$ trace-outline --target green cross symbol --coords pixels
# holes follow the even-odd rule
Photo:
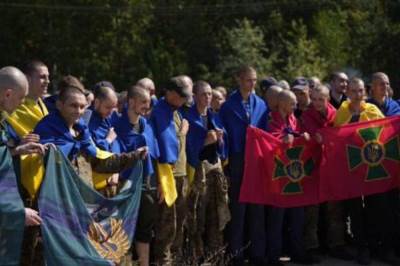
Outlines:
[[[304,150],[304,146],[297,146],[286,150],[286,156],[290,161],[286,164],[280,159],[276,155],[275,160],[275,166],[273,180],[275,180],[283,178],[287,178],[288,180],[287,184],[282,188],[282,194],[299,194],[303,192],[303,188],[301,184],[301,180],[305,177],[310,176],[314,167],[314,162],[311,158],[304,162],[301,159]]]
[[[363,146],[361,147],[351,145],[347,145],[347,160],[350,171],[356,169],[360,166],[365,164],[368,166],[368,170],[364,181],[371,181],[383,179],[390,177],[390,176],[382,163],[386,160],[391,160],[400,161],[400,157],[398,135],[384,143],[380,139],[381,134],[383,131],[383,125],[378,127],[375,127],[360,129],[357,132],[363,141]]]

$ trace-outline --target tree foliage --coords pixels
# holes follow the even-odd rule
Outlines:
[[[16,65],[33,58],[38,58],[48,63],[54,82],[62,75],[69,74],[80,76],[89,88],[97,81],[107,79],[113,81],[119,90],[125,89],[136,80],[145,76],[152,77],[160,88],[171,75],[187,74],[196,79],[207,79],[213,84],[232,85],[232,73],[240,64],[250,64],[255,66],[261,76],[273,76],[290,80],[299,75],[325,77],[332,71],[352,68],[368,78],[373,71],[383,71],[389,74],[394,88],[400,87],[400,74],[397,70],[400,60],[398,46],[400,39],[400,2],[392,0],[313,0],[249,1],[215,0],[210,1],[188,0],[155,1],[145,0],[83,0],[61,1],[48,0],[16,1],[9,0],[0,2],[0,65]]]

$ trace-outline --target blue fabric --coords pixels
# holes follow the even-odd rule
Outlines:
[[[20,256],[24,230],[25,215],[23,203],[20,197],[12,160],[10,153],[5,145],[1,145],[0,148],[0,222],[0,265],[16,266],[20,265]]]
[[[166,163],[173,164],[178,160],[179,145],[174,123],[173,114],[175,110],[166,102],[165,98],[161,98],[154,107],[151,114],[150,119],[158,143],[160,155],[159,160],[160,163]]]
[[[43,101],[49,113],[53,112],[57,110],[56,105],[56,103],[58,99],[58,94],[57,94],[44,98],[44,100]]]
[[[130,122],[126,108],[121,115],[121,116],[115,123],[115,131],[118,136],[118,140],[120,144],[121,152],[128,152],[133,151],[143,146],[147,146],[149,150],[149,154],[144,162],[143,169],[143,176],[146,177],[151,175],[155,172],[152,164],[152,160],[158,159],[159,155],[159,150],[158,145],[153,132],[153,129],[149,123],[149,121],[143,117],[140,117],[139,122],[141,133],[136,133],[133,128],[133,126]],[[128,177],[132,169],[128,169],[123,172],[122,175],[124,177]]]
[[[66,124],[59,111],[57,109],[55,112],[51,113],[42,119],[37,125],[34,130],[34,133],[40,135],[40,141],[42,144],[51,143],[55,144],[65,156],[72,160],[81,152],[83,152],[92,157],[96,157],[96,151],[97,149],[90,135],[88,128],[85,124],[81,118],[79,122],[74,125],[74,129],[79,133],[79,138],[74,138],[71,134]]]
[[[44,256],[46,265],[92,266],[115,265],[110,259],[105,259],[99,254],[101,250],[106,251],[111,247],[111,252],[124,246],[128,249],[132,242],[135,231],[141,195],[142,175],[142,165],[140,161],[135,165],[131,175],[120,192],[114,198],[106,198],[85,183],[74,171],[68,159],[61,153],[53,148],[51,148],[46,159],[46,172],[38,200],[41,217],[43,221],[41,227],[44,246]],[[96,234],[89,233],[95,222],[105,233],[102,244],[95,239]],[[112,222],[119,222],[121,226],[113,226]],[[120,233],[119,240],[115,237]],[[101,235],[97,229],[97,235]],[[119,229],[119,233],[114,229]]]
[[[19,144],[21,140],[20,138],[12,126],[6,121],[4,121],[4,130],[5,130],[7,134],[7,138],[13,140],[16,146],[17,145]]]
[[[156,97],[151,97],[151,101],[150,106],[153,107],[157,104],[158,100]]]
[[[114,153],[120,153],[120,149],[119,144],[117,140],[115,140],[110,144],[106,139],[110,130],[114,127],[112,119],[113,119],[112,115],[106,118],[102,118],[100,114],[96,111],[93,111],[89,122],[88,126],[91,136],[97,147],[103,150]]]
[[[400,113],[400,104],[396,101],[391,98],[386,97],[384,102],[383,105],[379,105],[373,98],[370,98],[366,101],[369,103],[376,105],[386,117],[390,116],[399,115]]]
[[[187,161],[194,169],[200,164],[199,156],[204,146],[205,138],[206,140],[208,130],[207,125],[204,125],[203,120],[200,114],[198,113],[196,105],[193,105],[188,111],[185,115],[184,118],[188,120],[189,124],[189,130],[186,139],[186,147]],[[215,115],[209,108],[207,114],[208,121],[212,124],[213,128],[217,129],[223,129],[222,127],[218,126],[216,122]],[[223,151],[223,142],[220,146],[220,151]]]
[[[266,130],[267,118],[268,110],[264,101],[259,97],[253,93],[249,96],[250,114],[250,120],[247,116],[247,113],[244,107],[242,98],[238,89],[231,94],[227,100],[222,106],[219,114],[224,127],[228,134],[229,152],[230,154],[237,153],[243,153],[245,148],[246,129],[249,125]]]

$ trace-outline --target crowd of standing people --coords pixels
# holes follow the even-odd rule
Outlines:
[[[213,260],[216,264],[247,265],[283,265],[282,256],[288,255],[293,263],[306,264],[323,263],[323,253],[345,261],[355,260],[362,265],[371,264],[371,256],[391,265],[400,265],[399,190],[336,202],[328,202],[313,206],[289,208],[240,203],[239,198],[245,160],[246,129],[250,126],[259,128],[290,144],[297,138],[313,139],[322,142],[318,129],[371,120],[400,114],[400,105],[393,97],[388,75],[381,72],[374,73],[367,87],[361,78],[354,77],[349,80],[344,72],[334,72],[326,85],[316,77],[296,77],[292,84],[269,77],[262,79],[259,87],[256,69],[249,66],[240,67],[236,74],[237,87],[230,91],[220,86],[214,88],[205,80],[194,81],[188,76],[182,75],[170,78],[163,88],[157,88],[150,78],[141,79],[119,93],[110,81],[99,81],[89,91],[76,76],[66,75],[56,84],[57,92],[50,96],[47,91],[50,79],[48,68],[43,62],[34,60],[24,65],[22,71],[14,67],[0,68],[0,104],[3,141],[9,148],[20,169],[20,193],[25,205],[26,227],[22,252],[22,265],[43,265],[40,231],[41,218],[36,199],[41,185],[41,173],[26,172],[27,157],[23,155],[35,154],[44,155],[50,145],[55,145],[69,160],[82,179],[107,197],[114,197],[131,172],[133,162],[143,160],[143,183],[139,214],[132,251],[137,258],[139,265],[185,265],[189,261],[194,265]],[[132,261],[128,253],[122,264]]]

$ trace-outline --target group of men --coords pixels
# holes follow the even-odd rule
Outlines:
[[[140,265],[180,265],[201,263],[243,265],[283,265],[280,256],[289,254],[292,262],[303,264],[320,263],[321,247],[328,249],[329,255],[344,260],[355,260],[364,266],[370,263],[372,255],[391,265],[400,265],[400,259],[396,256],[398,231],[399,191],[395,190],[375,195],[338,202],[330,202],[315,206],[288,208],[241,203],[239,199],[244,167],[246,130],[250,126],[260,128],[289,144],[299,137],[322,141],[317,129],[400,114],[400,105],[391,98],[389,78],[382,72],[373,74],[368,94],[361,79],[354,78],[349,81],[344,72],[333,73],[329,88],[316,78],[296,78],[291,87],[272,78],[263,79],[260,86],[261,98],[256,94],[257,73],[254,68],[246,66],[239,69],[236,75],[238,87],[228,95],[223,87],[212,88],[206,81],[192,82],[190,77],[183,75],[171,78],[158,93],[163,96],[157,99],[155,85],[151,79],[143,78],[121,93],[117,93],[112,83],[107,81],[98,82],[92,90],[87,90],[78,78],[70,75],[63,77],[57,85],[57,93],[51,96],[47,94],[49,75],[48,67],[40,61],[30,61],[21,71],[13,66],[0,69],[0,107],[2,118],[3,145],[7,145],[18,164],[20,193],[25,205],[26,227],[22,252],[22,265],[43,265],[40,231],[41,219],[37,204],[37,197],[44,174],[31,163],[42,164],[42,157],[50,145],[54,145],[62,152],[85,182],[107,197],[114,197],[131,172],[135,160],[143,160],[143,183],[139,214],[133,245]],[[355,255],[348,247],[346,216],[350,218],[351,243],[356,247]]]

